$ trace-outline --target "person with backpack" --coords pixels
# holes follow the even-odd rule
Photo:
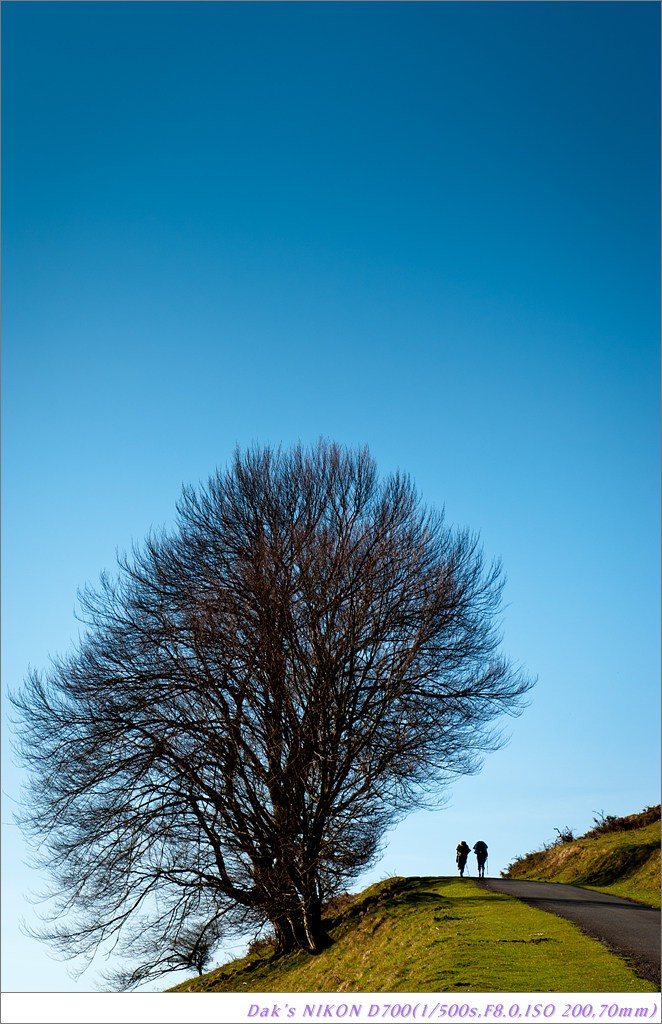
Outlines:
[[[467,841],[463,841],[456,846],[456,861],[459,871],[460,877],[463,877],[464,871],[470,850],[470,848],[466,842]]]
[[[476,854],[478,866],[478,876],[482,879],[485,875],[485,866],[488,855],[488,848],[486,843],[483,840],[476,842],[473,848],[474,853]]]

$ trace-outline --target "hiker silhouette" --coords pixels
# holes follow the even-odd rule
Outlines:
[[[473,848],[473,851],[476,855],[478,866],[478,874],[481,878],[485,876],[485,866],[488,855],[488,848],[486,843],[481,840],[476,843]]]
[[[464,871],[470,850],[470,848],[466,842],[467,841],[463,841],[456,846],[456,861],[459,871],[460,877],[463,877]]]

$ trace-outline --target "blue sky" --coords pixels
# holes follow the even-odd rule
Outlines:
[[[76,591],[154,526],[172,523],[181,484],[199,482],[228,460],[236,444],[314,442],[322,435],[350,445],[368,444],[382,472],[408,470],[428,504],[445,508],[449,522],[479,530],[487,556],[501,556],[505,567],[504,650],[539,680],[528,711],[509,725],[510,745],[488,758],[481,774],[454,785],[445,810],[414,815],[391,836],[383,859],[361,884],[392,874],[452,874],[455,843],[485,838],[491,848],[490,873],[498,874],[512,858],[553,839],[555,827],[589,828],[595,811],[622,815],[659,801],[659,5],[655,3],[25,3],[3,2],[3,687],[11,687],[76,639]],[[83,991],[94,987],[94,969],[77,984],[40,944],[19,934],[18,919],[35,920],[23,892],[39,885],[11,819],[21,779],[5,737],[3,748],[3,990]]]

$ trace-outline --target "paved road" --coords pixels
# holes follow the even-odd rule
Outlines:
[[[516,897],[538,908],[563,916],[578,924],[586,934],[599,939],[620,955],[628,958],[639,975],[660,986],[660,911],[634,903],[625,899],[562,883],[487,878],[477,883],[491,890]]]

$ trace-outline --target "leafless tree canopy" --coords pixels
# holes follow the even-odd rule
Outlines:
[[[219,938],[225,928],[272,922],[282,952],[297,947],[317,953],[325,943],[321,906],[375,859],[386,830],[407,812],[437,798],[452,777],[478,770],[481,753],[499,742],[491,728],[498,715],[519,711],[531,683],[498,654],[501,569],[485,563],[475,535],[446,527],[442,515],[424,509],[408,477],[395,475],[380,482],[368,450],[352,451],[323,441],[312,449],[236,451],[231,468],[212,477],[205,488],[183,490],[175,531],[152,537],[119,562],[119,574],[80,594],[86,632],[74,651],[43,673],[32,672],[16,696],[22,753],[32,781],[23,822],[55,880],[51,924],[43,933],[70,956],[120,936],[127,955],[195,948],[195,936]],[[159,970],[158,953],[137,968],[139,980]]]

